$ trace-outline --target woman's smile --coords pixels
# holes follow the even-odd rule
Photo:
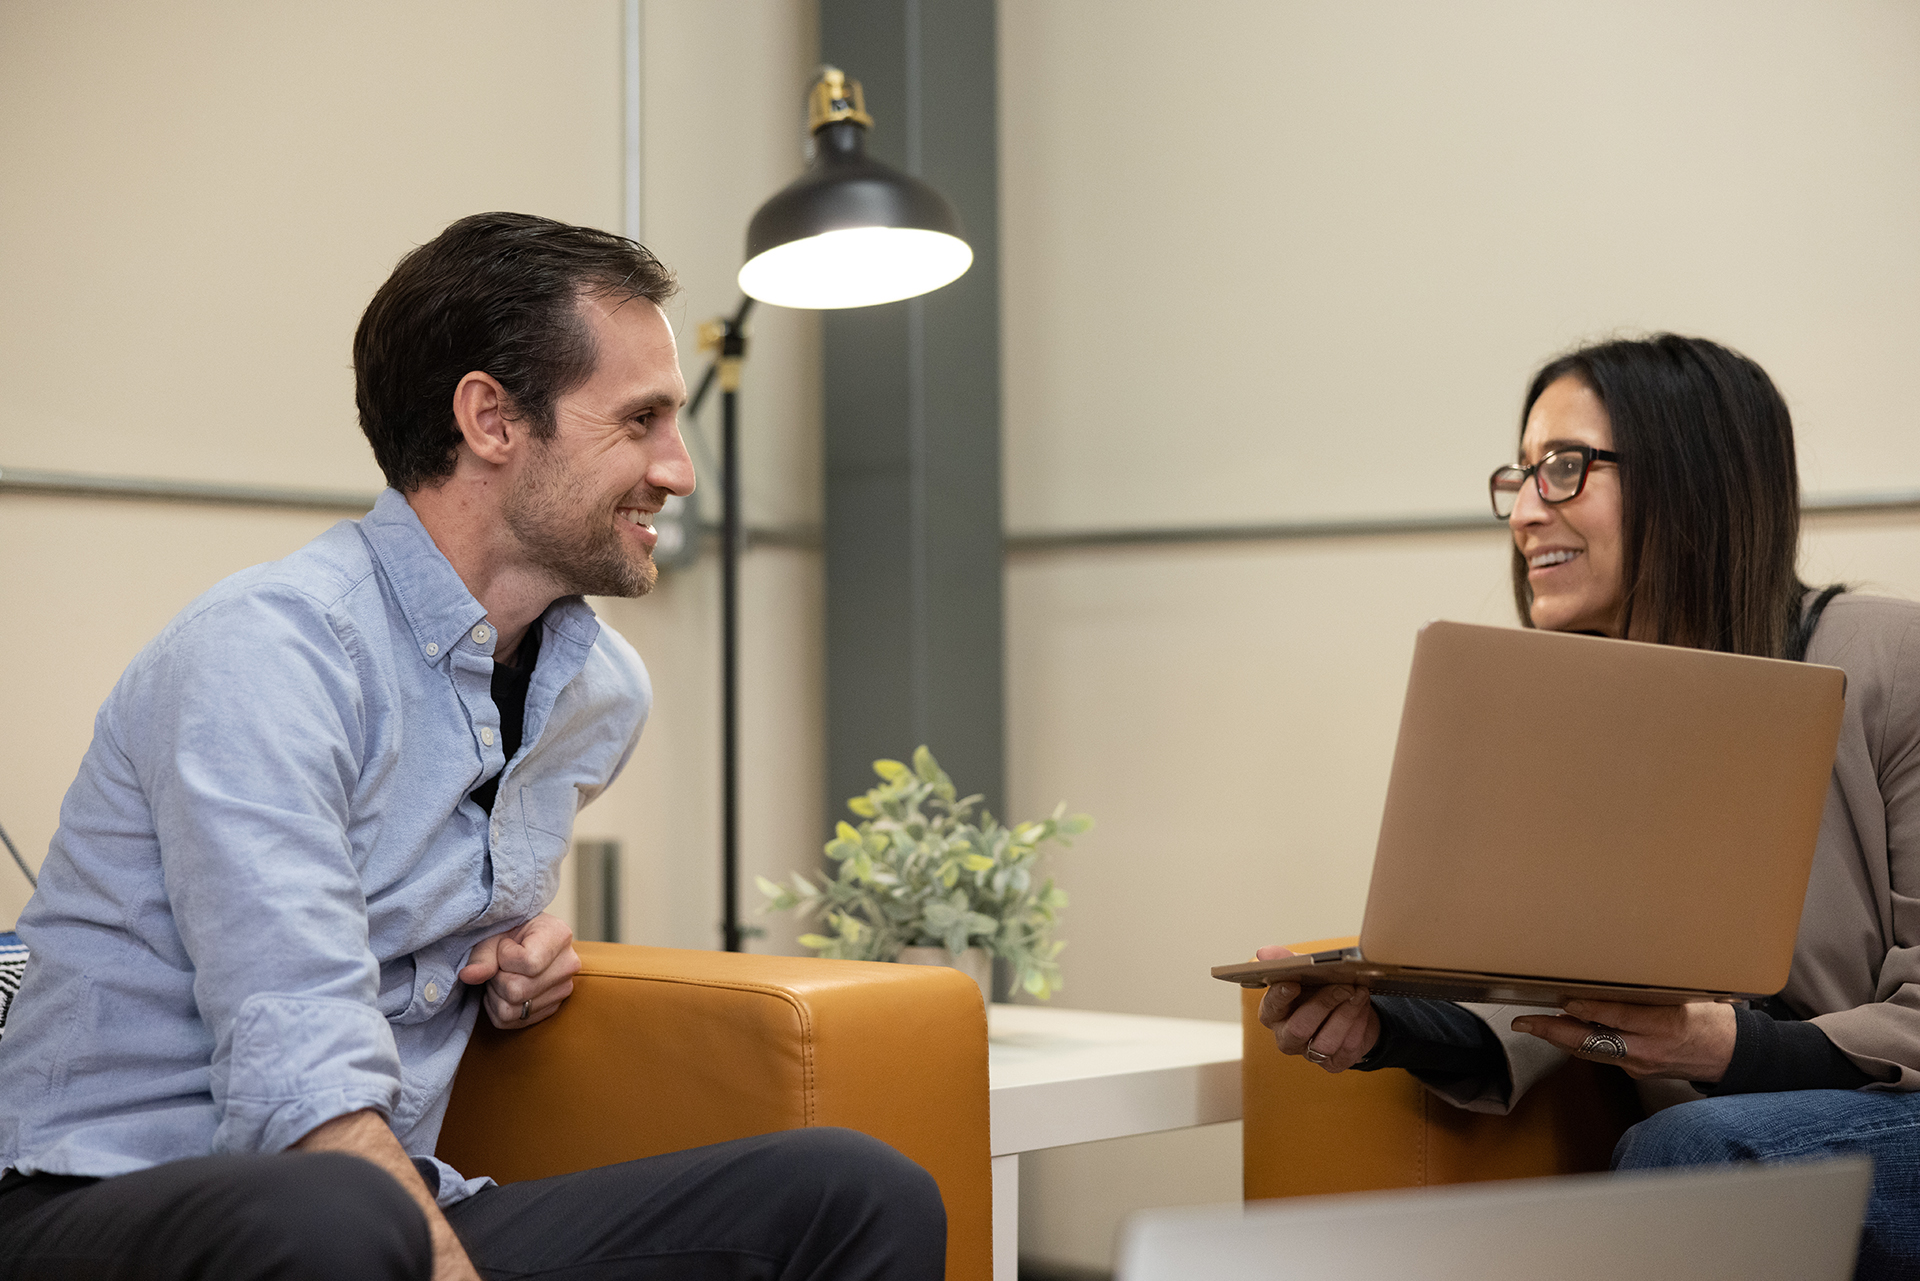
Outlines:
[[[1535,571],[1546,570],[1569,562],[1582,553],[1575,549],[1538,552],[1528,557],[1529,569]]]
[[[1595,462],[1579,495],[1563,502],[1548,504],[1530,482],[1521,486],[1508,522],[1516,545],[1527,564],[1533,626],[1548,630],[1584,631],[1620,636],[1623,609],[1622,510],[1617,469],[1611,464]],[[1551,453],[1579,446],[1611,452],[1614,438],[1608,413],[1594,390],[1576,376],[1558,378],[1543,391],[1530,410],[1521,444],[1522,463],[1532,466]]]

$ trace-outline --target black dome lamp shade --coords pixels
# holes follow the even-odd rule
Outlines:
[[[866,306],[914,297],[949,284],[967,270],[973,258],[954,207],[931,186],[866,155],[865,144],[871,117],[865,112],[861,85],[828,66],[813,86],[808,103],[814,155],[806,173],[767,201],[754,216],[747,232],[747,261],[737,277],[742,291],[754,299],[786,307],[824,309]]]

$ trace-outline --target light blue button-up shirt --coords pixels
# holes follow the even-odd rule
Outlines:
[[[207,1153],[282,1150],[328,1119],[367,1107],[385,1114],[408,1154],[430,1157],[481,996],[456,978],[475,942],[524,923],[551,901],[577,808],[606,788],[630,756],[651,700],[646,672],[634,650],[575,597],[547,610],[517,757],[503,761],[499,714],[489,694],[496,637],[475,600],[401,495],[389,489],[363,521],[341,523],[289,558],[239,573],[194,602],[137,656],[105,702],[32,898],[17,927],[33,956],[0,1044],[0,1164],[28,1172],[108,1176]],[[484,1185],[440,1165],[440,1201],[449,1204]],[[504,768],[491,816],[468,793]]]

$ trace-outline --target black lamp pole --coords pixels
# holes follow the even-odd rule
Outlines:
[[[747,349],[743,325],[757,297],[777,305],[814,309],[872,305],[912,297],[950,282],[965,271],[973,258],[952,205],[931,186],[865,155],[865,133],[871,125],[860,85],[827,66],[809,93],[810,164],[806,173],[764,203],[748,225],[746,261],[739,278],[745,296],[734,315],[701,326],[701,347],[716,354],[690,401],[687,417],[695,416],[716,379],[722,388],[722,481],[724,508],[722,572],[722,812],[723,945],[727,951],[740,951],[743,932],[738,917],[738,578],[743,542],[737,427],[738,374]],[[833,233],[883,231],[885,242],[862,241],[869,271],[851,273],[846,255],[786,257],[801,246],[816,249],[835,240]]]
[[[745,296],[733,316],[702,325],[701,347],[716,354],[689,403],[688,416],[696,415],[716,379],[722,393],[722,431],[721,454],[723,505],[722,556],[722,937],[725,951],[741,951],[742,935],[738,912],[738,580],[743,541],[742,507],[740,493],[738,426],[738,391],[741,365],[746,353],[744,323],[755,301]]]

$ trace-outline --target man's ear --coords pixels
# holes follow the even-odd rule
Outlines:
[[[489,374],[474,370],[463,376],[453,393],[453,411],[456,423],[468,449],[483,461],[496,465],[505,465],[522,435],[520,424],[512,418],[513,403],[503,387]]]

